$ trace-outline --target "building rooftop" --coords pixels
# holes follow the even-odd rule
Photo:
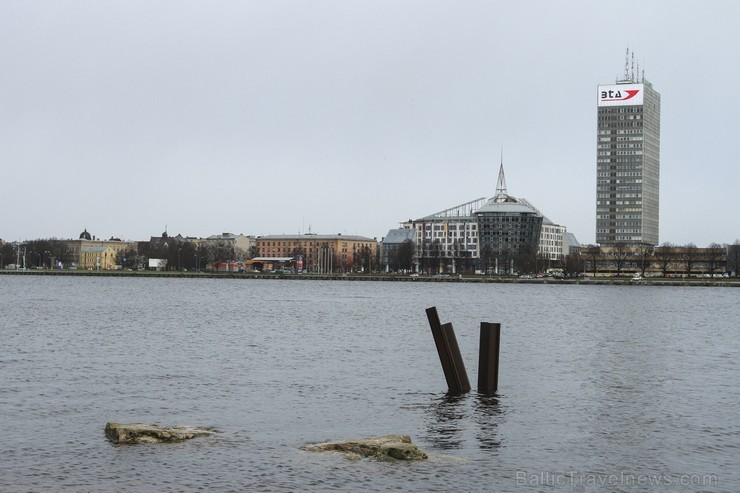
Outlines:
[[[415,230],[410,228],[400,228],[398,229],[391,229],[387,234],[383,240],[383,244],[400,244],[408,240],[413,242],[415,235]]]
[[[486,202],[486,204],[475,212],[475,214],[486,213],[533,213],[538,215],[542,215],[539,211],[526,201],[518,199],[512,196],[508,195],[506,185],[503,164],[501,162],[498,178],[495,196]]]
[[[448,209],[413,220],[407,222],[423,222],[427,220],[449,219],[470,220],[476,220],[476,214],[488,212],[499,213],[511,213],[515,214],[526,213],[533,213],[543,217],[543,221],[547,224],[554,224],[529,202],[524,199],[519,199],[512,196],[508,195],[506,185],[503,164],[502,162],[500,165],[495,197],[488,199],[482,197]]]
[[[298,240],[319,241],[337,240],[342,239],[352,241],[364,241],[371,242],[376,241],[375,239],[361,236],[336,234],[332,235],[306,234],[295,234],[289,235],[283,234],[281,235],[269,235],[256,237],[260,240],[289,240],[294,241]]]
[[[79,250],[82,252],[96,252],[100,253],[105,251],[112,247],[96,246],[84,246]]]

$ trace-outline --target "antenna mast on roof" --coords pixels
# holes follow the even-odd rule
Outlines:
[[[625,66],[624,79],[625,81],[629,80],[629,48],[627,48],[626,51],[625,62]]]

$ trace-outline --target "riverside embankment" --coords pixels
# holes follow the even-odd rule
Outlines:
[[[422,276],[414,277],[407,275],[346,273],[340,274],[315,274],[253,273],[219,272],[143,271],[118,271],[40,270],[10,270],[0,271],[0,275],[61,276],[83,276],[158,278],[184,278],[201,279],[205,278],[222,279],[254,279],[277,280],[285,279],[311,281],[355,281],[402,282],[485,283],[543,284],[554,285],[628,285],[740,287],[740,278],[677,278],[649,277],[636,280],[630,277],[599,277],[583,276],[575,278],[558,279],[549,277],[530,279],[522,279],[517,277],[505,276],[464,275]]]

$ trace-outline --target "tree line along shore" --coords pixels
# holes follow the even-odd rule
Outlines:
[[[421,275],[352,273],[338,274],[310,274],[264,273],[156,271],[152,270],[136,271],[119,270],[109,271],[71,270],[0,270],[0,275],[39,276],[77,276],[163,278],[177,278],[196,279],[200,278],[223,279],[248,279],[322,281],[332,280],[337,281],[414,282],[493,283],[580,285],[625,285],[690,286],[740,287],[740,279],[729,277],[700,278],[660,277],[650,277],[637,279],[630,277],[599,277],[581,276],[576,278],[530,277],[474,275],[435,275],[427,276]]]

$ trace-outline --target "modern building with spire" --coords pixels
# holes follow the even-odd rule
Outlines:
[[[494,258],[510,257],[512,259],[521,253],[537,253],[543,217],[537,210],[524,200],[514,198],[507,193],[503,164],[501,164],[498,177],[496,195],[474,213],[478,223],[478,236],[480,253],[482,257],[492,256]]]
[[[514,271],[515,259],[524,252],[548,261],[561,259],[567,252],[567,242],[564,242],[565,228],[557,225],[548,219],[527,200],[508,195],[503,165],[501,162],[499,170],[495,196],[489,199],[482,197],[436,213],[402,223],[400,227],[415,230],[413,237],[416,244],[416,259],[423,270],[436,272],[443,271],[456,273],[471,269],[507,273]]]
[[[630,64],[630,54],[628,49],[624,76],[614,84],[597,86],[597,172],[596,203],[596,243],[603,245],[625,244],[630,245],[658,245],[659,239],[660,110],[660,95],[644,77],[634,65],[634,53]]]

